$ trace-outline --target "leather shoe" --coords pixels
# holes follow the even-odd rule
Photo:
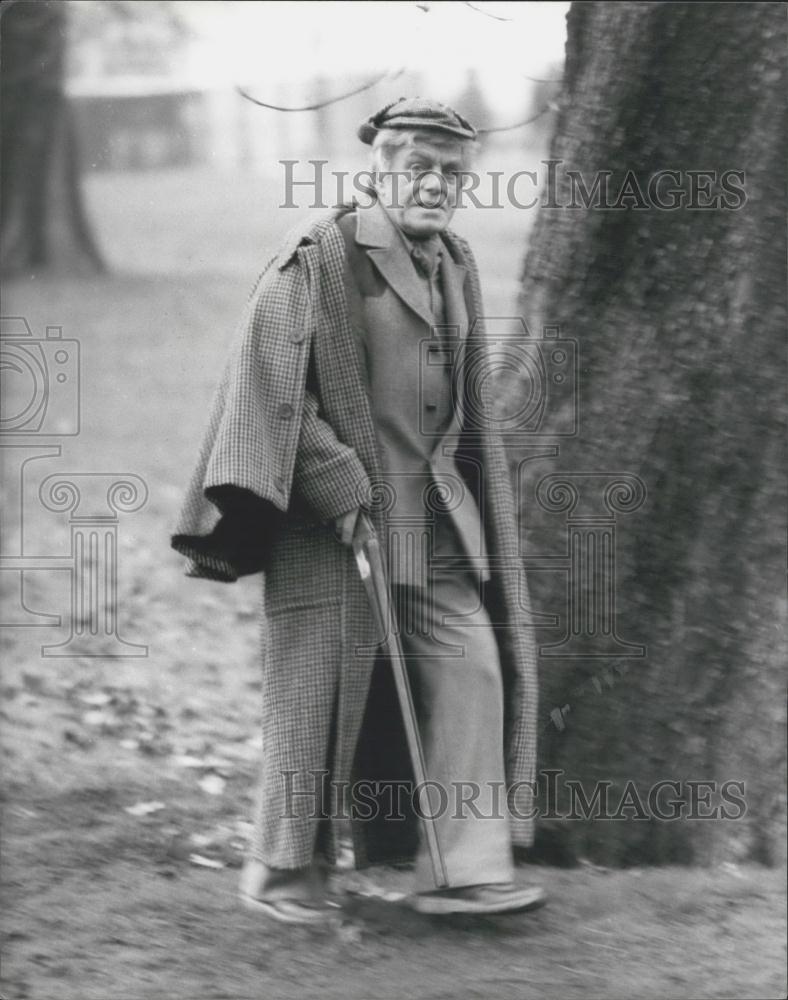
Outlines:
[[[477,885],[417,894],[412,899],[412,906],[416,911],[424,914],[441,915],[461,913],[472,914],[490,914],[531,910],[542,906],[546,901],[544,890],[538,886],[519,886],[511,883]]]

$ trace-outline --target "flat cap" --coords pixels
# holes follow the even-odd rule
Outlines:
[[[443,132],[468,140],[475,139],[477,135],[476,129],[465,119],[451,108],[438,102],[418,97],[400,99],[386,106],[360,125],[358,131],[358,137],[366,144],[372,144],[378,132],[382,129],[427,129]]]

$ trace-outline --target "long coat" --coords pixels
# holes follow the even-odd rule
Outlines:
[[[306,866],[314,853],[316,828],[306,809],[294,809],[282,773],[298,775],[297,787],[310,788],[300,777],[325,767],[335,782],[350,780],[362,734],[377,729],[370,705],[380,717],[397,709],[370,691],[379,640],[351,551],[336,541],[329,521],[363,502],[383,538],[388,526],[374,499],[380,464],[371,409],[350,319],[345,284],[346,244],[337,222],[343,209],[294,230],[264,270],[246,308],[236,342],[214,400],[204,441],[171,544],[189,558],[189,575],[231,582],[241,575],[263,571],[267,626],[263,660],[263,717],[262,816],[257,830],[258,853],[272,867]],[[529,786],[535,778],[537,694],[536,655],[527,588],[519,552],[516,514],[507,459],[490,420],[484,418],[484,401],[478,401],[471,416],[466,414],[458,454],[484,470],[480,497],[491,576],[483,592],[499,646],[505,693],[505,758],[507,782],[517,785],[517,813],[511,819],[512,842],[527,847],[534,837]],[[485,349],[483,310],[476,264],[467,242],[448,231],[442,240],[457,265],[466,269],[465,296],[470,329],[465,342],[476,369]],[[378,860],[391,849],[376,842],[378,826],[354,825],[357,858]],[[334,855],[338,824],[333,824],[324,849]]]

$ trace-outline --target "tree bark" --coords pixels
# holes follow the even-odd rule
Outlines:
[[[785,346],[786,295],[785,170],[788,159],[784,111],[786,18],[784,5],[701,3],[581,3],[570,7],[562,104],[551,151],[555,184],[543,193],[553,207],[542,207],[524,265],[521,310],[534,337],[548,324],[578,342],[580,419],[577,437],[561,440],[557,458],[524,464],[525,551],[559,553],[567,522],[540,509],[534,490],[545,473],[628,473],[640,478],[647,496],[639,510],[618,519],[615,555],[618,634],[646,648],[643,658],[595,660],[596,638],[580,636],[577,657],[542,656],[542,767],[562,769],[559,817],[541,823],[536,855],[591,858],[619,864],[757,859],[770,864],[784,855],[785,725],[783,667],[785,660]],[[568,820],[568,779],[581,780],[588,798],[596,781],[613,781],[608,794],[614,810],[631,779],[643,798],[659,780],[681,782],[682,820],[631,819],[625,822]],[[746,814],[736,820],[688,818],[711,810],[697,802],[707,794],[687,781],[743,781]],[[531,579],[538,611],[561,613],[566,584],[559,573],[538,572]],[[581,171],[588,192],[598,171],[609,171],[607,210],[598,198],[585,208],[567,170]],[[659,208],[670,184],[709,207]],[[660,170],[680,171],[678,183],[670,177],[652,199],[648,181]],[[597,577],[575,582],[586,602],[599,595]],[[548,408],[543,431],[555,432],[562,418]],[[540,631],[542,643],[555,643],[561,628]],[[701,182],[691,171],[716,171],[715,180]],[[675,790],[666,787],[660,798],[662,813]],[[743,171],[739,194],[729,171]]]
[[[2,116],[2,159],[0,167],[0,264],[4,272],[27,272],[44,268],[74,271],[96,271],[104,268],[85,213],[80,184],[77,139],[71,108],[63,90],[66,6],[56,0],[21,0],[11,5],[4,5],[0,22],[0,62],[3,97]]]

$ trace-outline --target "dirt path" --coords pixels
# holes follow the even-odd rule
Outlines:
[[[319,994],[328,998],[440,998],[653,997],[657,998],[780,997],[785,995],[785,918],[784,873],[755,868],[628,870],[529,868],[519,875],[545,885],[551,897],[548,906],[537,912],[497,918],[440,920],[416,915],[400,903],[350,896],[339,928],[318,931],[271,924],[239,907],[236,898],[237,871],[248,831],[246,819],[253,782],[255,746],[229,725],[214,725],[210,748],[196,734],[202,719],[191,719],[186,746],[172,747],[166,711],[154,716],[141,698],[96,705],[97,692],[58,693],[51,684],[12,698],[18,708],[4,732],[16,734],[13,775],[4,807],[3,890],[3,978],[7,1000],[90,1000],[300,998]],[[370,877],[389,890],[407,890],[407,873],[376,870]],[[138,747],[145,725],[155,734],[144,752]]]

